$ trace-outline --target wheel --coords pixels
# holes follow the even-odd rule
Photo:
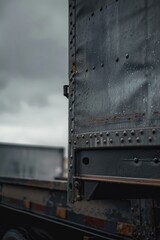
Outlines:
[[[3,240],[30,240],[28,239],[24,236],[24,234],[19,231],[15,229],[11,229],[7,231],[4,235],[2,239]]]

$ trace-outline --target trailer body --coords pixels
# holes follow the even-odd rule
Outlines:
[[[160,84],[159,80],[160,70],[159,64],[160,46],[160,32],[159,28],[160,16],[160,2],[156,0],[102,0],[98,1],[92,0],[69,0],[69,86],[64,87],[64,95],[69,98],[69,104],[68,179],[42,180],[16,176],[16,178],[11,175],[0,177],[0,211],[3,221],[0,225],[0,239],[5,240],[26,240],[30,239],[49,240],[57,240],[65,238],[81,240],[160,240],[160,188],[159,169],[160,165],[159,136],[159,96]],[[8,152],[12,152],[9,147]]]
[[[89,1],[78,0],[71,2],[70,17],[70,66],[69,70],[70,76],[69,93],[69,118],[70,122],[69,133],[70,138],[69,157],[70,166],[69,179],[69,201],[74,201],[76,197],[75,181],[79,180],[83,185],[86,182],[91,181],[122,183],[134,183],[148,185],[160,185],[160,179],[159,169],[160,157],[159,146],[160,142],[159,99],[160,83],[159,79],[160,75],[159,60],[160,62],[160,33],[159,29],[160,15],[160,2],[155,0],[139,1],[131,1],[125,0],[115,1],[111,0],[105,1],[87,0]]]

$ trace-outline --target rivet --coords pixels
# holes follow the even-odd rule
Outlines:
[[[123,135],[126,136],[127,134],[126,130],[125,132],[124,130]]]
[[[86,143],[87,144],[90,142],[87,140]]]
[[[80,183],[77,181],[74,182],[74,187],[78,189],[80,188]]]
[[[100,133],[101,138],[103,135],[103,133]]]
[[[77,193],[76,199],[77,201],[81,201],[82,199],[82,197],[78,194]]]
[[[116,58],[115,62],[116,60],[117,64],[119,62],[119,58]]]
[[[128,59],[129,58],[129,54],[127,52],[126,54],[126,59]]]
[[[135,135],[135,131],[133,129],[131,132],[131,135]]]
[[[76,136],[77,140],[79,137],[77,134]]]
[[[94,135],[95,138],[97,136],[95,132]]]
[[[100,10],[101,11],[104,9],[101,7]]]
[[[82,136],[83,140],[85,137],[83,134]]]
[[[88,72],[88,69],[86,69],[86,72]]]
[[[89,137],[92,138],[92,134],[91,133]]]
[[[134,212],[134,208],[131,208],[131,211]]]
[[[124,139],[122,138],[120,139],[121,143],[124,143]]]
[[[72,108],[70,106],[69,110],[72,111]]]
[[[76,145],[76,141],[74,141],[74,145]]]
[[[113,141],[114,140],[110,139],[110,143],[113,143]]]
[[[139,159],[138,158],[134,158],[134,162],[137,163],[139,162]]]
[[[106,136],[109,136],[110,135],[108,131],[106,134]]]
[[[142,130],[140,130],[140,134],[143,135],[144,131]]]
[[[138,136],[136,139],[137,142],[140,142],[140,138]]]
[[[152,133],[155,134],[156,132],[156,130],[154,129],[152,129]]]
[[[73,155],[70,155],[71,160],[73,157]]]
[[[155,164],[156,162],[156,165],[159,161],[158,158],[154,158],[153,160]]]
[[[103,142],[105,145],[107,141],[104,139]]]
[[[99,142],[101,141],[97,140],[97,144],[101,143]]]
[[[151,143],[152,141],[152,137],[149,137],[148,139]]]
[[[116,136],[119,136],[119,132],[116,132]]]
[[[74,168],[73,167],[73,164],[70,164],[70,169]]]
[[[71,129],[71,133],[73,133],[73,129]]]
[[[132,140],[129,136],[128,141],[129,142],[133,141]]]
[[[95,66],[93,66],[92,69],[95,70]]]
[[[104,63],[101,63],[101,67],[103,68],[104,67]]]

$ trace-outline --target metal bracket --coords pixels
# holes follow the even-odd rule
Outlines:
[[[69,94],[69,85],[64,85],[63,88],[63,94],[68,100]]]

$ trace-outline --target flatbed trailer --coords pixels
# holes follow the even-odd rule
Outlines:
[[[77,202],[74,207],[67,205],[67,181],[65,180],[44,181],[7,178],[0,178],[0,185],[1,193],[0,200],[0,207],[2,216],[6,216],[1,228],[1,237],[7,231],[15,229],[21,232],[22,231],[27,240],[29,235],[35,239],[44,239],[60,239],[65,236],[65,238],[71,238],[75,235],[76,239],[83,239],[90,236],[102,239],[126,239],[130,239],[133,228],[130,215],[132,214],[130,204],[131,204],[130,200],[109,200],[105,201],[97,200],[81,202]],[[124,235],[121,227],[123,223],[126,228],[126,232]],[[117,223],[117,215],[122,215]]]
[[[126,192],[130,185],[126,185],[120,186],[120,190],[124,193],[120,194],[117,187],[108,185],[106,187],[106,191],[102,193],[100,188],[95,196],[92,196],[91,192],[92,186],[90,186],[88,193],[88,199],[82,201],[78,201],[73,205],[67,204],[67,180],[42,181],[10,178],[0,178],[0,202],[1,222],[0,226],[1,238],[6,240],[11,238],[6,237],[2,238],[4,234],[11,234],[14,240],[21,239],[58,239],[67,238],[86,239],[109,239],[107,240],[137,239],[158,239],[160,229],[159,228],[160,224],[159,220],[160,208],[158,199],[154,198],[159,195],[159,188],[155,187],[155,190],[153,187],[145,189],[146,187],[138,188],[138,185],[132,186],[130,193]],[[19,238],[15,235],[15,230],[24,237]],[[149,190],[152,198],[141,198],[148,196],[148,192]],[[132,198],[137,194],[141,197],[140,199]],[[112,189],[112,193],[111,191],[107,189]],[[117,194],[114,193],[116,189]]]

